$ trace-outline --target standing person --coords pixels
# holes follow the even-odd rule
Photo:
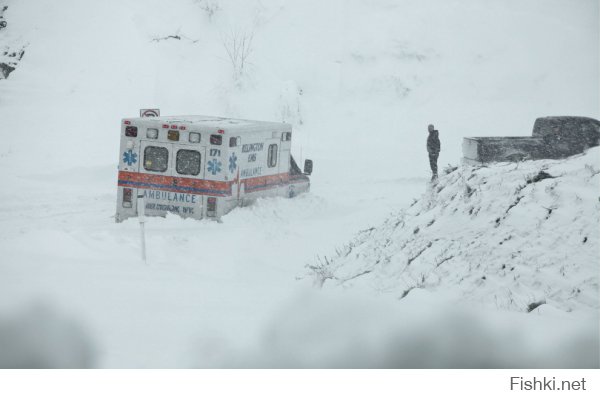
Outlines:
[[[432,173],[432,181],[436,179],[438,175],[437,170],[437,162],[441,146],[439,138],[439,132],[436,130],[434,130],[434,124],[428,125],[428,130],[429,134],[427,140],[427,149],[429,156],[429,160]]]

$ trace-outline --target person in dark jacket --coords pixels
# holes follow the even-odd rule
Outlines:
[[[430,124],[428,127],[429,134],[427,140],[427,149],[429,156],[429,160],[432,173],[432,180],[436,180],[438,175],[437,170],[437,162],[439,154],[441,147],[439,137],[439,132],[436,130],[434,130],[434,125]]]

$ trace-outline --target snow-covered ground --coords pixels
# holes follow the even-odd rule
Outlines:
[[[597,366],[598,278],[597,188],[597,150],[567,163],[547,162],[549,174],[565,176],[524,186],[522,203],[503,214],[528,176],[545,167],[543,162],[476,170],[473,196],[464,196],[465,168],[441,178],[439,193],[429,193],[432,204],[410,205],[428,191],[428,166],[424,146],[427,123],[437,123],[443,144],[440,164],[459,164],[461,137],[473,135],[528,135],[537,116],[563,114],[599,117],[598,1],[503,1],[485,5],[478,1],[288,1],[282,0],[76,1],[0,0],[8,26],[0,32],[0,48],[25,49],[25,55],[7,80],[0,80],[0,163],[3,173],[0,203],[0,341],[0,365],[14,364],[6,350],[39,344],[30,364],[97,367],[332,366],[448,367]],[[165,114],[210,114],[269,120],[287,120],[295,124],[294,155],[316,161],[310,193],[294,199],[269,199],[228,214],[221,224],[170,217],[147,221],[148,263],[141,262],[137,220],[114,224],[119,119],[155,105]],[[414,248],[438,234],[455,234],[459,242],[495,239],[475,245],[475,256],[489,258],[482,272],[459,273],[475,258],[451,259],[439,267],[449,273],[438,279],[431,265],[445,249],[458,251],[450,241],[438,241],[414,261],[399,285],[397,268],[385,269],[350,283],[354,289],[322,290],[315,286],[309,269],[354,239],[356,232],[376,227],[383,241],[390,223],[404,214],[409,222],[394,245],[415,234]],[[532,236],[532,250],[516,261],[523,286],[507,296],[501,269],[502,257],[527,245],[522,236]],[[243,73],[235,77],[224,45],[235,36],[252,36],[252,50]],[[373,266],[374,256],[335,271],[347,274]],[[540,237],[539,232],[560,227],[569,233],[564,241]],[[512,234],[504,226],[513,226],[516,236],[504,242],[497,258],[485,252]],[[544,298],[547,304],[527,314],[523,308]],[[482,303],[476,310],[461,307],[471,298]],[[525,269],[533,257],[539,257],[539,271]],[[400,264],[413,252],[392,252]],[[498,202],[478,202],[485,195],[499,195]],[[470,282],[465,290],[457,282],[462,276]],[[476,217],[477,229],[462,229]],[[75,349],[56,352],[75,340]],[[447,218],[458,203],[454,219]]]
[[[600,214],[598,191],[600,184],[599,148],[592,148],[584,155],[578,155],[565,160],[543,160],[518,163],[502,163],[485,166],[463,166],[441,177],[420,199],[407,208],[394,213],[381,225],[364,230],[351,242],[340,247],[333,256],[323,259],[311,267],[319,284],[367,289],[400,297],[407,296],[413,288],[424,288],[439,291],[457,289],[467,299],[505,309],[525,311],[541,303],[567,312],[598,311],[598,261]]]

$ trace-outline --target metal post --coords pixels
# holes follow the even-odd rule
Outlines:
[[[139,223],[140,223],[141,243],[142,259],[146,264],[146,255],[145,234],[145,230],[144,226],[145,222],[145,213],[144,194],[138,194],[137,199],[137,207]]]

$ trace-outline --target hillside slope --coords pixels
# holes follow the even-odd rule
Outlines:
[[[493,305],[502,309],[529,311],[543,302],[565,311],[598,308],[598,263],[600,212],[598,197],[600,174],[598,163],[599,148],[593,148],[585,154],[562,160],[546,160],[492,165],[488,167],[463,166],[445,175],[409,208],[393,214],[381,225],[360,232],[354,240],[337,250],[333,259],[323,258],[319,264],[309,266],[317,281],[325,286],[372,290],[404,298],[415,287],[436,291],[447,291],[462,298]]]

